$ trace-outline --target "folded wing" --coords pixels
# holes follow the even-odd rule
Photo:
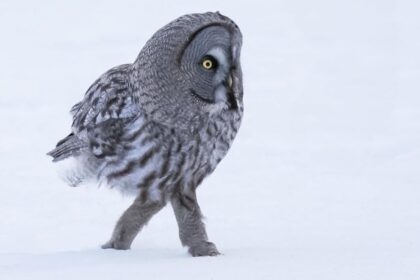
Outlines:
[[[47,154],[52,156],[54,161],[59,161],[68,157],[77,155],[88,152],[99,158],[114,154],[118,150],[119,140],[122,135],[127,124],[140,113],[134,97],[131,93],[128,78],[131,65],[127,64],[113,68],[105,73],[99,79],[95,81],[87,91],[83,100],[75,105],[70,109],[73,116],[72,133],[65,138],[59,141],[55,149]]]

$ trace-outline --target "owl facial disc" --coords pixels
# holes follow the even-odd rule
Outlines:
[[[239,49],[238,42],[233,41],[234,35],[230,29],[221,25],[210,25],[200,30],[189,43],[184,52],[181,62],[181,67],[188,76],[193,77],[190,81],[186,80],[190,87],[189,91],[194,97],[210,106],[214,104],[226,103],[232,109],[237,108],[234,92],[234,88],[235,72],[232,70],[238,68],[238,62],[233,59],[239,55],[236,53]]]

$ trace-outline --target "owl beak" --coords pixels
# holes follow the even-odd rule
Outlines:
[[[231,70],[225,82],[226,90],[227,88],[228,101],[231,108],[231,109],[235,109],[239,107],[238,106],[236,98],[234,93],[233,74]]]
[[[232,74],[229,74],[227,81],[227,85],[229,90],[231,91],[232,89],[233,81]]]

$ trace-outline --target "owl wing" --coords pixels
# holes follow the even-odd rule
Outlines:
[[[80,152],[89,150],[96,156],[100,158],[115,153],[118,147],[119,139],[123,133],[125,126],[135,118],[139,113],[139,109],[130,90],[128,80],[129,69],[130,65],[126,64],[111,69],[105,73],[97,80],[93,83],[87,91],[83,100],[72,107],[71,112],[73,116],[72,133],[65,138],[59,141],[55,149],[47,154],[52,156],[54,161],[58,161],[80,153]]]
[[[130,64],[126,64],[113,68],[105,73],[97,80],[93,83],[86,93],[84,99],[72,107],[71,112],[73,116],[73,122],[72,129],[74,133],[79,134],[85,130],[110,119],[120,119],[132,117],[138,113],[138,108],[134,103],[133,97],[129,88],[128,75]]]

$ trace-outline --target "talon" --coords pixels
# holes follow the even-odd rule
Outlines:
[[[108,241],[108,242],[102,245],[101,248],[104,249],[108,249],[125,250],[129,250],[130,248],[131,247],[124,244],[117,244],[116,242],[112,241]]]
[[[206,242],[190,247],[189,252],[193,257],[210,256],[215,256],[220,255],[220,254],[216,247],[213,243],[209,242]]]

